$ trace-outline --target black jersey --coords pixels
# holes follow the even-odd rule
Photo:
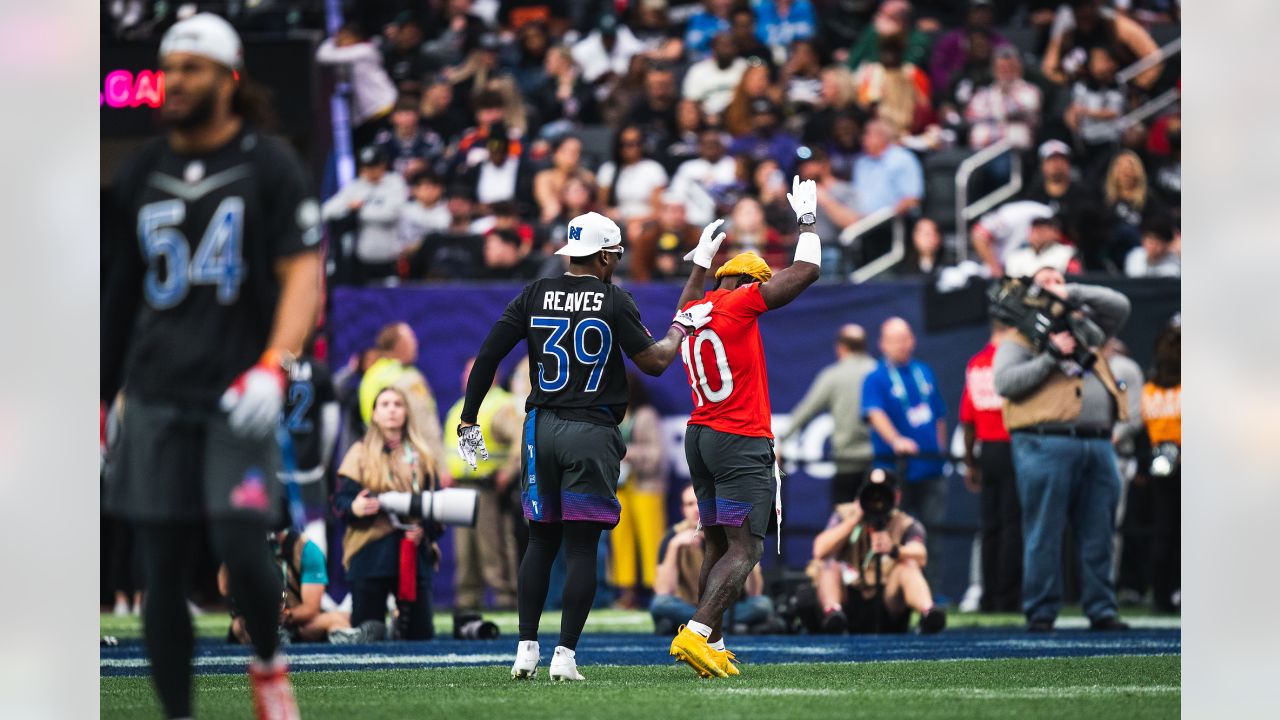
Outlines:
[[[132,394],[151,400],[212,405],[235,377],[254,364],[266,347],[280,290],[273,264],[281,257],[318,249],[320,211],[298,158],[283,143],[246,128],[223,146],[209,153],[186,155],[175,153],[163,137],[148,144],[126,166],[114,187],[112,217],[121,219],[118,227],[108,229],[104,242],[117,244],[102,310],[101,391],[107,398],[124,382]]]
[[[508,306],[494,331],[505,329],[510,337],[517,333],[527,340],[532,391],[527,401],[527,408],[555,408],[568,418],[607,424],[620,422],[628,404],[628,386],[622,355],[635,356],[656,342],[641,322],[638,308],[629,292],[591,276],[564,276],[534,281]]]
[[[324,363],[310,356],[299,357],[289,374],[289,381],[285,397],[284,416],[285,426],[291,436],[297,469],[304,474],[321,466],[323,461],[322,408],[328,403],[335,402],[336,398],[329,370]]]

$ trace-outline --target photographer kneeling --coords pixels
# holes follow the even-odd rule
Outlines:
[[[1081,566],[1083,608],[1093,630],[1125,630],[1129,627],[1118,619],[1112,575],[1113,535],[1121,482],[1111,441],[1113,424],[1127,419],[1127,399],[1105,360],[1099,361],[1098,348],[1118,331],[1131,311],[1126,296],[1107,288],[1066,283],[1059,270],[1043,267],[1030,279],[1009,279],[993,292],[992,316],[1018,328],[998,345],[993,364],[996,393],[1005,398],[1004,419],[1010,433],[1024,537],[1023,610],[1031,632],[1051,631],[1062,604],[1062,544],[1064,531],[1069,524],[1077,543]]]
[[[856,501],[837,505],[828,526],[814,541],[814,556],[820,563],[816,584],[818,599],[823,609],[822,632],[831,634],[852,633],[903,633],[907,631],[912,609],[920,614],[919,632],[933,635],[946,627],[945,609],[935,607],[923,570],[927,563],[924,528],[918,520],[898,509],[901,493],[899,480],[894,473],[878,468],[870,471]]]

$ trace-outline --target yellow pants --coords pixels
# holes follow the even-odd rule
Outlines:
[[[637,550],[644,588],[652,588],[659,559],[657,555],[666,526],[665,511],[665,495],[660,492],[649,492],[637,490],[630,482],[619,488],[617,495],[622,508],[619,522],[610,535],[611,559],[613,582],[617,588],[634,588],[637,583]]]

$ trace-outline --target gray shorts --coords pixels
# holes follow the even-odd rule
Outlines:
[[[274,437],[259,441],[241,438],[231,431],[225,413],[175,405],[146,403],[130,396],[125,401],[122,435],[107,479],[106,505],[109,512],[131,520],[149,522],[192,522],[208,517],[254,516],[272,522],[278,517],[281,489],[278,479],[279,450]]]
[[[693,486],[697,497],[702,526],[748,526],[752,534],[763,538],[767,531],[775,497],[774,453],[772,441],[762,437],[752,437],[720,432],[705,426],[689,425],[686,430],[685,448]]]
[[[525,518],[537,522],[590,521],[615,527],[620,517],[620,505],[616,495],[622,458],[627,450],[617,427],[560,418],[552,410],[532,409],[525,419],[521,471],[521,499]]]

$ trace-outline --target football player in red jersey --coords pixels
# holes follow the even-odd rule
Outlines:
[[[690,379],[694,408],[685,436],[685,447],[705,535],[706,553],[699,580],[699,605],[691,621],[680,629],[669,652],[704,677],[739,674],[721,636],[722,617],[762,554],[764,537],[776,492],[775,462],[765,359],[758,324],[759,314],[786,305],[820,277],[821,243],[815,232],[816,185],[796,178],[788,198],[797,216],[800,232],[792,265],[774,275],[765,261],[750,251],[733,257],[716,272],[717,284],[703,299],[696,298],[723,234],[712,240],[708,231],[688,258],[695,262],[694,274],[681,298],[681,307],[708,300],[713,303],[710,322],[689,335],[682,343],[682,356]]]

